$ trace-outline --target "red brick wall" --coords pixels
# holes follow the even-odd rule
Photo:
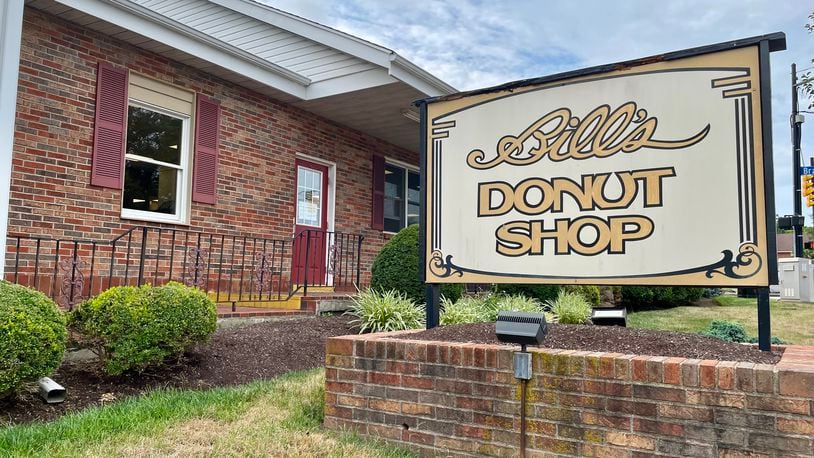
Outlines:
[[[779,365],[771,365],[554,350],[532,350],[534,377],[529,383],[527,436],[529,456],[569,455],[574,456],[631,457],[659,456],[728,457],[814,456],[814,347],[788,347]],[[513,349],[502,346],[397,340],[374,334],[330,338],[326,348],[326,428],[349,429],[421,451],[424,455],[461,456],[517,456],[519,441],[519,383],[513,378]]]
[[[371,229],[371,155],[375,153],[416,164],[417,154],[332,122],[102,34],[91,31],[28,7],[24,19],[10,203],[9,233],[107,241],[131,227],[146,223],[120,219],[121,191],[90,186],[90,176],[97,63],[103,60],[217,99],[222,107],[218,205],[192,204],[190,229],[273,238],[290,238],[293,233],[294,203],[294,154],[303,153],[335,162],[337,167],[335,230],[365,235],[363,271],[368,271],[371,260],[388,237]]]

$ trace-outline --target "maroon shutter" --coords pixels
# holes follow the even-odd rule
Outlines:
[[[372,182],[373,186],[372,193],[372,229],[384,230],[384,199],[385,177],[385,161],[384,157],[377,155],[373,155],[372,161],[373,177]]]
[[[217,178],[220,116],[220,108],[218,102],[199,93],[197,98],[193,182],[193,201],[215,205],[217,189]]]
[[[91,185],[118,189],[122,188],[123,167],[127,119],[128,77],[128,69],[121,69],[104,62],[100,62],[98,68],[95,122],[91,177]]]

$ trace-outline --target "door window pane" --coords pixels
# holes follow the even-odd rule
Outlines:
[[[297,186],[297,224],[317,227],[321,227],[322,217],[322,189],[323,177],[322,172],[303,167],[298,167]]]
[[[176,214],[177,187],[179,170],[174,168],[133,160],[127,160],[125,168],[124,198],[123,206],[128,209],[168,214]]]

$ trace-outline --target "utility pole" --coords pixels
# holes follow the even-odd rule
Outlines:
[[[791,65],[792,89],[792,110],[790,119],[791,123],[791,137],[793,149],[792,168],[793,166],[794,210],[795,217],[802,217],[802,197],[800,168],[802,160],[801,155],[801,129],[802,117],[799,113],[798,98],[797,75],[796,63]],[[803,233],[804,217],[800,223],[796,218],[793,226],[794,232],[794,257],[803,257]]]

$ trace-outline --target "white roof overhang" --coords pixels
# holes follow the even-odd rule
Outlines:
[[[247,0],[31,0],[27,0],[28,5],[183,63],[315,113],[333,121],[375,136],[391,143],[413,150],[418,150],[418,123],[403,114],[416,99],[453,93],[455,89],[388,49],[296,16]],[[214,18],[215,25],[201,26],[192,13],[174,17],[164,11],[177,2],[183,8],[200,7],[198,18]],[[229,23],[240,25],[230,28]]]

